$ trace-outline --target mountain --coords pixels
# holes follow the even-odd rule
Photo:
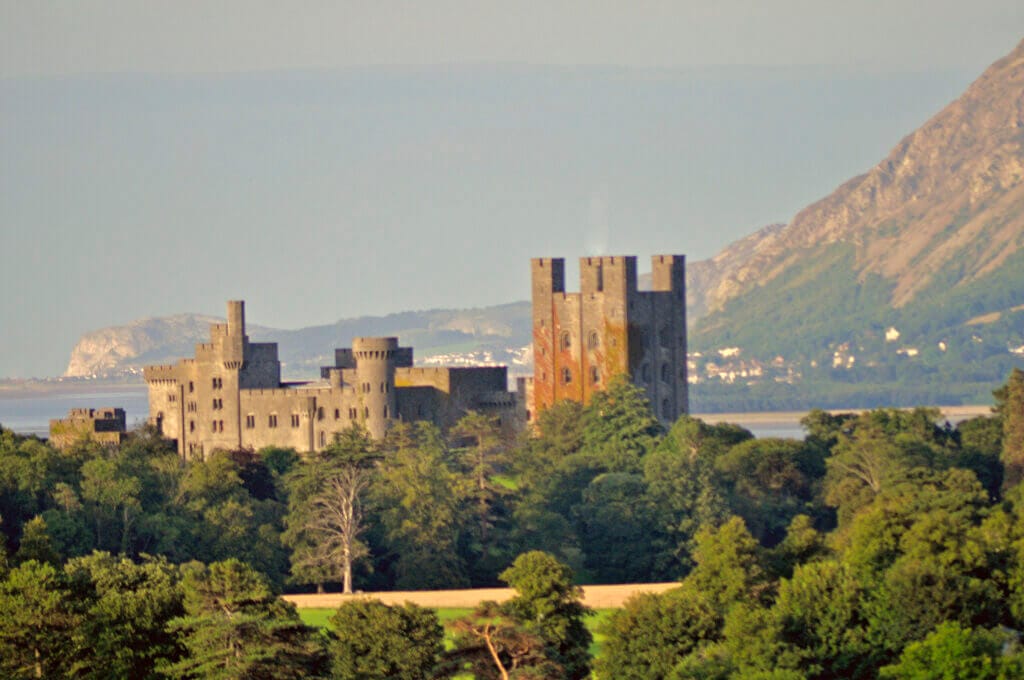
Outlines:
[[[956,100],[903,140],[879,164],[798,213],[788,225],[769,227],[731,246],[711,261],[723,260],[702,284],[702,315],[691,333],[691,346],[704,356],[748,360],[747,388],[762,383],[873,383],[892,398],[892,390],[915,382],[935,398],[966,399],[982,385],[1002,381],[1008,368],[1024,356],[1024,155],[1024,42],[994,64]],[[766,361],[785,367],[786,378],[766,372]],[[749,371],[755,363],[762,367],[750,380]]]
[[[333,348],[350,345],[352,337],[390,335],[398,336],[403,345],[414,347],[416,360],[422,363],[507,363],[513,372],[523,373],[530,360],[527,351],[531,336],[529,303],[522,302],[477,309],[406,312],[376,317],[370,316],[340,320],[334,324],[287,330],[251,325],[247,329],[251,339],[260,342],[277,342],[285,376],[294,379],[319,376],[319,366],[333,362]],[[139,373],[143,365],[173,362],[179,358],[193,355],[195,343],[208,341],[210,323],[220,323],[224,319],[194,314],[183,314],[170,317],[142,319],[123,326],[106,328],[83,335],[72,351],[65,377],[112,376]]]

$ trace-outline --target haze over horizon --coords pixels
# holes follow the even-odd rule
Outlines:
[[[782,222],[850,177],[865,171],[1024,37],[1024,11],[1012,2],[934,3],[926,17],[909,1],[862,6],[788,1],[767,8],[761,3],[645,3],[632,12],[573,4],[520,4],[514,9],[448,2],[361,7],[314,2],[302,15],[266,2],[182,8],[168,3],[1,3],[0,43],[0,287],[0,376],[59,376],[79,335],[95,328],[179,312],[220,313],[227,298],[245,298],[251,322],[286,329],[412,309],[481,306],[528,298],[528,257],[680,252],[697,261],[770,222]]]

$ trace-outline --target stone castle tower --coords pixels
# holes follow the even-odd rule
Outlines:
[[[587,403],[595,392],[603,389],[614,375],[623,374],[645,391],[654,411],[661,422],[669,424],[688,411],[685,255],[657,255],[652,258],[652,291],[639,291],[635,256],[588,257],[580,259],[580,293],[566,293],[564,260],[560,258],[536,258],[531,261],[534,368],[533,393],[530,417],[560,400],[567,399]]]

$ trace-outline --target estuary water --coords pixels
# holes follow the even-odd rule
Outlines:
[[[50,419],[65,417],[71,408],[119,407],[125,409],[127,423],[129,428],[145,423],[148,416],[148,400],[145,386],[123,386],[114,390],[108,389],[92,391],[77,390],[68,392],[52,391],[36,394],[21,392],[14,394],[0,393],[0,425],[17,433],[44,437],[48,436]]]
[[[129,428],[142,424],[148,419],[148,401],[146,387],[126,385],[115,389],[77,390],[65,392],[58,390],[35,394],[22,391],[6,394],[0,391],[0,425],[17,433],[44,437],[48,436],[49,420],[66,416],[71,408],[121,407],[125,409]],[[774,414],[694,414],[710,423],[733,422],[745,427],[758,437],[803,438],[804,432],[798,422],[804,413],[789,412]]]

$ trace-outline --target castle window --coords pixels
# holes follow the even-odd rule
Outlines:
[[[168,397],[168,402],[175,402],[176,400],[176,395],[172,393],[170,393],[166,396]]]
[[[364,407],[364,418],[369,418],[370,412],[369,414],[369,409],[368,407]]]
[[[650,382],[651,377],[650,374],[650,367],[648,363],[644,363],[641,368],[641,377],[642,381],[646,383]]]
[[[217,421],[215,420],[213,421],[212,422],[211,429],[213,432],[217,432]]]
[[[222,378],[216,377],[212,379],[212,388],[215,389],[221,389],[222,387]]]
[[[278,419],[277,414],[272,414],[268,416],[268,428],[276,428],[278,424]]]
[[[385,419],[388,418],[388,407],[385,405],[383,408],[383,416]]]
[[[189,425],[189,431],[194,433],[195,429],[195,422],[194,420],[190,420]]]
[[[592,366],[590,369],[591,381],[594,385],[600,383],[600,372],[598,367]]]
[[[662,414],[663,418],[667,419],[671,419],[673,415],[670,402],[667,398],[662,401]]]
[[[340,409],[335,409],[334,412],[334,418],[335,420],[339,420],[340,418]]]
[[[255,426],[255,414],[248,414],[246,417],[246,429],[253,429]]]
[[[326,433],[323,431],[321,431],[319,436],[320,446],[325,448],[326,444]]]
[[[570,384],[572,381],[572,371],[568,368],[562,368],[562,379],[564,384]]]
[[[295,428],[299,427],[300,422],[300,418],[299,414],[291,414],[291,427]]]
[[[317,420],[321,422],[324,418],[324,411],[323,407],[318,407],[317,414]]]
[[[357,418],[357,408],[355,407],[350,407],[349,410],[349,419],[353,420]]]
[[[189,381],[188,385],[188,389],[189,393],[193,393],[194,391],[194,383],[193,381]]]
[[[671,382],[671,371],[669,363],[663,363],[661,367],[661,380],[667,383]]]
[[[385,392],[385,383],[380,383],[380,392],[383,393]]]
[[[599,346],[599,334],[595,331],[591,331],[588,336],[588,349],[593,350],[597,349]]]
[[[565,351],[571,349],[571,335],[567,332],[563,332],[560,336],[560,350]]]
[[[219,419],[218,424],[219,432],[223,432],[224,430],[224,421]]]

